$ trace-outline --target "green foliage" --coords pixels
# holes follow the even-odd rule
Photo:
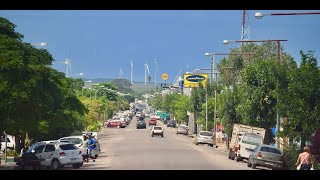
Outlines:
[[[287,122],[283,124],[283,135],[288,136],[294,140],[301,141],[301,148],[305,147],[305,142],[310,139],[311,135],[315,133],[320,125],[319,116],[320,118],[320,109],[319,111],[320,103],[320,72],[317,66],[317,60],[314,56],[312,52],[305,53],[301,52],[302,59],[300,68],[296,68],[289,72],[290,81],[288,84],[288,88],[284,90],[282,94],[283,104],[283,109],[285,110],[287,117]]]
[[[187,111],[189,111],[191,110],[191,106],[190,99],[189,97],[184,95],[179,95],[177,99],[175,103],[174,102],[175,107],[175,111],[174,113],[176,116],[177,121],[178,119],[178,123],[188,123],[188,118]]]
[[[8,151],[7,154],[7,156],[11,157],[20,156],[18,155],[20,154],[15,151]]]

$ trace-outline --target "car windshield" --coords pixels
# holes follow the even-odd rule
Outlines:
[[[60,145],[60,148],[63,150],[73,150],[78,148],[73,144],[63,144],[65,145]]]
[[[262,146],[260,150],[260,151],[272,153],[280,155],[282,154],[280,150],[275,148],[270,147]]]
[[[186,126],[179,126],[180,129],[188,129],[188,127]]]
[[[162,130],[162,128],[160,127],[154,127],[154,130]]]
[[[212,136],[212,132],[200,132],[200,135],[203,136]]]
[[[242,140],[243,143],[247,144],[258,145],[262,143],[262,138],[259,136],[245,135]]]
[[[81,144],[83,140],[79,138],[69,138],[65,139],[61,139],[65,141],[66,140],[70,142],[70,143],[77,144]]]

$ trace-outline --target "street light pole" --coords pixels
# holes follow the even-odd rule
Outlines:
[[[208,131],[208,79],[206,79],[206,131]]]
[[[285,13],[276,13],[264,14],[260,12],[256,12],[255,14],[255,18],[257,19],[261,19],[265,16],[280,16],[295,15],[313,15],[320,14],[320,12],[301,12]]]

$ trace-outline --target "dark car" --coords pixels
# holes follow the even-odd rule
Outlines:
[[[167,123],[167,127],[171,127],[176,128],[176,120],[169,120]]]
[[[137,123],[137,129],[142,129],[140,128],[146,129],[146,124],[143,118],[142,120],[138,120]]]
[[[169,118],[171,117],[167,115],[164,119],[163,122],[165,124],[169,123],[167,122],[170,121],[171,118]]]
[[[142,116],[141,115],[138,119],[138,121],[144,121],[144,117]]]

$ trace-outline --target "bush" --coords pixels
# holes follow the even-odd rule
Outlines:
[[[7,156],[12,156],[10,157],[19,156],[19,154],[15,151],[8,151],[7,154]]]
[[[299,148],[294,144],[290,144],[287,148],[283,150],[284,164],[284,168],[290,170],[296,170],[296,168],[295,164],[297,159],[299,155]]]

